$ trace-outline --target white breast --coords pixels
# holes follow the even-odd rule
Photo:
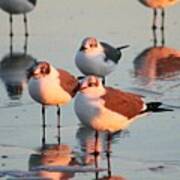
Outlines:
[[[103,100],[99,99],[94,99],[86,96],[82,93],[79,93],[76,98],[75,101],[75,106],[74,106],[76,114],[82,123],[92,127],[93,128],[100,131],[106,131],[115,132],[124,129],[126,129],[133,120],[133,119],[130,120],[126,117],[118,113],[112,111],[104,107],[104,103]]]
[[[62,105],[67,103],[71,100],[71,96],[60,86],[60,82],[56,79],[49,76],[45,77],[47,78],[39,79],[37,79],[31,78],[28,84],[29,88],[29,92],[32,98],[38,102],[43,104],[52,105],[58,105],[56,104]]]
[[[97,107],[91,102],[90,102],[88,98],[81,93],[78,93],[76,96],[74,104],[74,108],[77,115],[80,121],[85,124],[89,126],[90,126],[90,122],[93,117],[97,116],[97,115],[99,112],[98,107]]]
[[[115,64],[113,61],[104,61],[105,57],[105,54],[101,52],[100,54],[100,52],[97,54],[89,54],[82,52],[79,51],[76,55],[75,60],[77,66],[83,74],[87,75],[91,75],[94,74],[98,76],[105,76],[110,73],[114,70]]]

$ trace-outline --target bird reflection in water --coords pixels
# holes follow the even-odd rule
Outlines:
[[[32,154],[30,157],[29,161],[29,165],[30,169],[34,168],[34,167],[43,165],[44,166],[50,166],[48,167],[55,166],[72,166],[76,164],[76,162],[74,156],[73,156],[71,147],[65,144],[60,144],[62,145],[57,144],[55,145],[46,145],[46,147],[41,149],[40,153],[38,154]],[[43,170],[38,172],[38,176],[44,179],[58,180],[65,179],[69,179],[75,176],[75,174],[71,172],[57,172],[43,171]]]
[[[137,77],[146,85],[151,85],[153,81],[159,79],[159,80],[163,80],[171,78],[179,74],[180,74],[180,51],[178,51],[172,48],[166,47],[151,47],[146,49],[136,57],[134,61],[135,75]]]
[[[0,63],[0,77],[1,79],[5,85],[8,95],[12,100],[16,100],[21,98],[23,91],[25,88],[27,84],[28,78],[27,80],[26,69],[32,66],[36,62],[35,58],[28,54],[27,53],[27,44],[28,42],[26,37],[24,45],[24,51],[22,52],[15,52],[13,49],[13,42],[11,37],[10,42],[9,53],[3,57]]]
[[[117,133],[112,136],[109,136],[109,133],[101,133],[99,132],[98,134],[93,130],[88,127],[87,127],[84,126],[79,128],[76,134],[76,138],[78,139],[80,147],[81,153],[79,162],[84,165],[94,165],[96,169],[97,168],[102,168],[98,166],[100,166],[101,162],[104,158],[104,155],[107,162],[107,175],[102,175],[104,176],[100,177],[100,172],[95,172],[95,179],[108,180],[112,179],[111,180],[115,179],[120,180],[125,180],[124,178],[120,176],[116,176],[112,175],[111,161],[111,157],[112,147],[111,149],[112,142],[115,137],[120,135],[120,133]]]
[[[167,80],[175,78],[179,75],[180,75],[180,51],[170,47],[164,45],[165,39],[164,35],[161,35],[161,44],[157,46],[158,41],[157,37],[154,33],[153,36],[154,46],[151,46],[143,50],[134,60],[135,77],[145,86],[152,86],[155,81],[158,80]]]

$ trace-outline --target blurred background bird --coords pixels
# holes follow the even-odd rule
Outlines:
[[[24,24],[25,32],[25,36],[28,36],[29,34],[28,30],[27,13],[33,10],[36,5],[37,1],[38,0],[0,0],[0,7],[1,9],[9,14],[10,30],[10,34],[8,35],[12,36],[14,35],[13,30],[13,15],[17,15],[22,14],[24,17]]]

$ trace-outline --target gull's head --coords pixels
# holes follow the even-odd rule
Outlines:
[[[31,67],[27,70],[27,74],[28,78],[32,78],[31,77],[38,79],[46,76],[50,74],[51,70],[51,67],[49,63],[45,61],[40,61],[38,62]]]
[[[94,52],[102,50],[102,47],[99,41],[94,37],[88,37],[86,38],[82,41],[82,43],[80,49],[80,51],[88,52],[91,53],[89,52]]]
[[[102,80],[99,78],[95,76],[91,76],[93,75],[89,76],[88,76],[81,82],[80,87],[80,92],[87,94],[91,96],[91,95],[96,96],[100,96],[104,94],[105,92],[105,88],[103,87]]]

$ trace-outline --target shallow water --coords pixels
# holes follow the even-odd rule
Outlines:
[[[167,9],[165,31],[165,47],[151,51],[154,43],[151,29],[152,11],[144,7],[137,1],[113,1],[104,0],[103,2],[94,0],[88,1],[77,0],[62,1],[54,0],[50,3],[48,0],[38,1],[37,7],[29,15],[29,22],[30,36],[27,41],[27,49],[28,59],[21,58],[8,60],[4,58],[9,52],[10,48],[9,27],[7,14],[1,11],[0,16],[1,27],[0,30],[0,53],[1,63],[0,75],[1,79],[0,84],[1,91],[0,96],[0,138],[0,175],[8,174],[13,178],[20,179],[20,176],[25,176],[25,179],[38,177],[42,179],[60,179],[60,177],[76,179],[93,179],[98,176],[100,178],[107,176],[107,171],[99,172],[78,173],[74,170],[58,173],[45,171],[29,172],[29,170],[37,165],[48,165],[49,161],[54,165],[89,165],[94,168],[95,159],[92,153],[94,142],[94,133],[89,130],[80,128],[80,124],[73,110],[73,101],[67,106],[62,108],[61,147],[57,146],[56,112],[56,108],[50,107],[47,110],[47,131],[46,142],[49,146],[44,150],[41,149],[42,128],[41,127],[41,110],[40,105],[31,100],[27,91],[26,86],[25,70],[35,59],[42,60],[48,60],[54,65],[68,70],[75,75],[79,77],[80,73],[74,64],[74,55],[84,37],[89,36],[94,36],[115,46],[129,44],[131,47],[123,51],[123,55],[118,67],[107,79],[107,85],[128,90],[143,95],[148,100],[154,100],[163,101],[166,106],[174,108],[173,112],[151,114],[138,120],[128,128],[128,132],[116,135],[113,139],[111,148],[112,152],[110,156],[111,174],[122,179],[132,180],[147,179],[168,179],[179,180],[180,172],[180,145],[179,141],[180,137],[179,131],[180,123],[179,119],[180,109],[180,65],[180,60],[173,64],[175,58],[180,55],[180,38],[179,34],[180,24],[179,20],[180,14],[180,8],[179,4]],[[20,51],[23,57],[23,48],[26,43],[23,33],[23,24],[21,15],[14,18],[14,26],[15,36],[13,40],[13,53],[17,55]],[[99,168],[107,168],[107,158],[106,156],[107,142],[103,134],[98,141],[98,148],[102,152],[97,158]],[[157,46],[161,45],[161,35],[160,30],[157,30]],[[146,50],[146,54],[142,53]]]

